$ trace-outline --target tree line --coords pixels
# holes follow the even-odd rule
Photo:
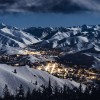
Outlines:
[[[70,87],[66,86],[66,84],[61,88],[59,88],[58,84],[57,86],[57,82],[54,83],[56,84],[54,88],[53,89],[51,85],[51,81],[49,78],[49,81],[48,86],[42,86],[43,89],[42,90],[40,89],[36,90],[38,89],[33,89],[33,90],[32,92],[29,87],[28,90],[25,94],[25,92],[23,86],[24,85],[20,85],[18,90],[17,90],[15,95],[13,95],[9,92],[11,91],[9,90],[7,85],[6,84],[3,90],[3,95],[4,96],[0,97],[0,100],[100,100],[100,82],[96,83],[94,82],[91,84],[86,86],[86,89],[83,91],[81,82],[78,88],[74,87],[75,88],[68,88]]]

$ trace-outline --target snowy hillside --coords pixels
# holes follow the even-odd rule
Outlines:
[[[82,64],[85,66],[90,65],[87,67],[91,67],[100,69],[100,25],[92,25],[90,26],[86,25],[80,26],[68,27],[64,28],[64,27],[53,28],[49,27],[45,28],[39,27],[38,28],[32,27],[27,29],[21,30],[15,27],[8,26],[3,24],[0,24],[0,54],[23,54],[24,50],[24,46],[27,49],[29,49],[31,44],[32,45],[33,45],[31,49],[36,49],[36,50],[40,48],[53,49],[59,49],[63,52],[64,56],[65,57],[60,57],[63,58],[67,57],[71,54],[72,54],[70,58],[69,56],[70,59],[65,59],[75,64]],[[89,62],[85,61],[83,64],[83,58],[85,58],[89,58]],[[73,58],[77,59],[81,56],[79,55],[82,55],[79,61],[72,61],[74,60]],[[46,60],[46,59],[42,57],[42,58],[39,57],[38,61],[41,61],[39,60],[44,59],[45,62]],[[84,56],[85,53],[85,57]],[[32,60],[31,62],[33,62]],[[37,60],[37,57],[36,58]]]
[[[0,26],[0,46],[2,46],[3,48],[3,46],[18,47],[24,47],[30,44],[36,43],[40,41],[40,39],[39,39],[34,36],[33,36],[26,32],[24,32],[21,30],[17,28],[9,26],[2,24]]]
[[[72,88],[73,87],[79,87],[79,84],[73,81],[61,79],[55,77],[47,73],[48,72],[41,71],[34,69],[27,67],[29,66],[18,67],[14,67],[4,64],[0,64],[0,90],[4,90],[3,89],[5,85],[6,84],[7,84],[9,88],[12,93],[15,93],[16,89],[21,85],[19,84],[23,84],[25,90],[27,90],[29,86],[30,89],[37,88],[37,89],[39,88],[43,89],[42,88],[41,86],[43,85],[47,86],[48,85],[49,77],[51,80],[52,87],[53,86],[57,85],[54,83],[57,82],[58,86],[62,87],[65,83],[68,87]],[[14,73],[14,72],[15,68],[17,73]],[[35,83],[37,80],[37,86]],[[0,91],[0,95],[2,92],[3,91]]]
[[[70,61],[68,62],[73,62],[74,60],[74,64],[78,64],[83,63],[83,58],[87,58],[89,58],[89,62],[88,62],[85,60],[84,66],[89,65],[89,67],[97,68],[100,69],[100,25],[84,25],[82,26],[66,27],[67,28],[62,27],[56,28],[52,28],[46,27],[48,28],[41,28],[43,27],[36,28],[32,27],[24,30],[25,31],[31,33],[31,34],[36,36],[41,39],[42,39],[42,41],[35,44],[32,46],[39,49],[40,47],[42,48],[55,49],[59,49],[63,52],[65,53],[62,53],[66,56],[62,57],[60,58],[64,58],[65,61],[65,57],[69,57],[70,56],[70,57],[67,62]],[[80,57],[79,61],[78,62],[76,61],[75,63],[74,59],[78,60],[77,59]],[[85,53],[85,57],[84,57],[84,53]],[[72,54],[71,57],[70,54],[71,54]],[[82,55],[81,57],[79,56]]]
[[[99,41],[100,35],[100,26],[98,25],[94,26],[90,26],[84,25],[82,26],[71,27],[61,28],[63,27],[57,28],[40,28],[42,27],[38,28],[30,28],[23,31],[25,31],[31,33],[33,35],[38,36],[36,37],[40,38],[44,40],[38,44],[38,46],[42,46],[42,47],[44,46],[45,48],[45,44],[47,47],[47,45],[49,46],[50,44],[51,48],[58,48],[65,49],[69,49],[69,50],[73,48],[76,51],[80,51],[86,49],[92,48],[93,46],[98,47],[100,44],[100,39]],[[99,49],[100,51],[100,48],[98,48]]]

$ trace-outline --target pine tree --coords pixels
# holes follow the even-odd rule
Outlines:
[[[6,84],[3,90],[4,100],[11,100],[11,94],[10,93],[7,85]]]
[[[47,89],[48,95],[51,96],[52,94],[52,90],[51,81],[49,77],[49,83]]]
[[[87,98],[87,100],[90,100],[90,91],[87,85],[86,88],[84,92],[84,99]]]
[[[40,100],[44,97],[41,96],[42,94],[40,89],[36,90],[35,88],[32,92],[31,100]],[[45,95],[46,95],[46,94],[45,93]]]
[[[28,90],[26,94],[26,100],[31,100],[31,92],[29,87]]]
[[[22,85],[20,85],[19,90],[17,92],[16,99],[19,100],[24,100],[24,90]]]
[[[82,100],[83,98],[82,86],[81,82],[78,90],[80,91],[78,91],[78,95],[79,99],[81,99]]]
[[[58,88],[59,87],[56,81],[55,82],[55,86],[54,90],[56,95],[57,95],[59,91]]]
[[[17,72],[15,68],[14,71],[15,75]]]
[[[80,94],[82,91],[82,84],[80,83],[79,90]]]
[[[67,95],[68,97],[69,91],[69,87],[68,89],[65,83],[63,86],[63,100],[66,100]],[[67,90],[68,90],[68,91],[67,92]]]
[[[52,90],[51,81],[49,77],[49,82],[47,87],[44,86],[43,89],[42,96],[43,94],[43,99],[50,99],[52,96]]]
[[[38,83],[36,79],[35,85],[38,85]]]
[[[55,82],[54,94],[54,98],[57,100],[59,99],[59,92],[60,92],[58,88],[59,87],[56,81]]]
[[[43,89],[42,94],[42,98],[43,100],[47,100],[47,94],[46,87],[44,86],[42,86]]]

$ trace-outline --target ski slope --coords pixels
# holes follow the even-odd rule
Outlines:
[[[27,67],[29,66],[17,67],[13,67],[9,65],[4,64],[0,64],[0,88],[1,92],[0,90],[0,95],[2,95],[2,92],[5,85],[6,84],[8,85],[9,89],[11,92],[11,93],[15,94],[16,93],[16,89],[21,85],[19,84],[22,84],[26,92],[28,88],[28,86],[31,90],[35,88],[38,89],[42,89],[41,85],[42,87],[42,85],[47,86],[48,86],[48,82],[50,77],[51,83],[53,87],[58,84],[59,87],[63,87],[64,83],[65,84],[69,87],[71,88],[75,87],[79,87],[79,83],[76,83],[76,82],[65,79],[61,79],[53,76],[49,74],[46,72],[31,68]],[[17,73],[14,73],[14,69],[16,69]],[[85,88],[84,84],[83,86],[83,90]],[[35,83],[37,80],[37,86]],[[55,83],[56,81],[56,85]]]

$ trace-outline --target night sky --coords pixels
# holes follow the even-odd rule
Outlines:
[[[90,25],[100,24],[100,1],[98,0],[0,0],[0,23],[3,23],[8,25],[15,26],[20,28],[24,28],[33,26],[36,27],[40,26],[45,27],[56,27],[65,26],[63,27],[71,26],[87,24]]]

